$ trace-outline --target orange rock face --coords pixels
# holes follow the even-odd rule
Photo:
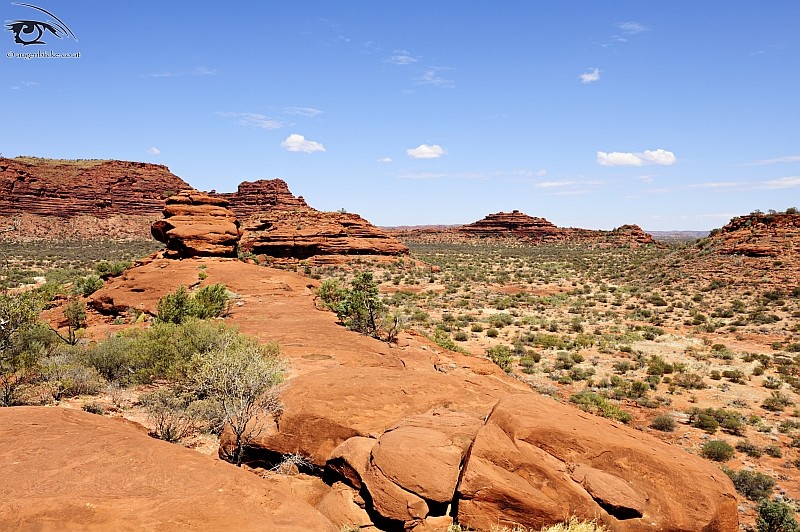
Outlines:
[[[159,218],[166,197],[190,186],[162,165],[120,161],[78,160],[59,160],[32,158],[1,158],[0,163],[0,238],[18,241],[44,239],[108,238],[115,239],[145,238],[153,221]]]
[[[0,530],[102,531],[113,530],[226,530],[287,532],[301,530],[337,532],[340,528],[288,490],[227,463],[204,456],[187,448],[157,440],[121,421],[80,411],[41,407],[0,408],[0,461],[3,465],[3,481],[0,487]]]
[[[28,158],[0,159],[0,212],[5,214],[24,213],[43,216],[69,217],[83,215],[102,217],[121,214],[134,215],[158,215],[167,196],[184,189],[190,188],[188,184],[170,172],[166,166],[153,164],[119,161],[68,161]]]
[[[153,237],[167,245],[166,257],[218,256],[236,256],[238,242],[243,233],[234,212],[227,208],[228,203],[224,199],[189,190],[180,193],[168,198],[163,212],[165,219],[155,222],[151,229]]]
[[[458,231],[469,235],[480,236],[520,236],[539,241],[561,240],[566,236],[562,230],[544,218],[533,217],[515,210],[510,213],[502,212],[488,215],[482,220],[460,227]]]
[[[725,474],[713,465],[636,431],[581,412],[567,412],[566,406],[530,394],[505,397],[500,400],[477,435],[464,468],[459,486],[459,520],[482,530],[496,524],[532,527],[567,519],[573,515],[583,519],[596,519],[619,531],[650,530],[737,530],[738,522],[735,489]]]
[[[237,192],[216,194],[216,196],[226,199],[237,216],[242,219],[265,212],[272,209],[289,210],[309,208],[302,196],[296,197],[290,191],[286,182],[280,179],[272,179],[270,180],[259,180],[252,182],[245,181],[239,184]]]
[[[457,514],[460,525],[480,530],[516,522],[537,529],[572,516],[598,520],[614,530],[737,531],[738,517],[732,484],[720,470],[701,459],[640,432],[540,396],[487,359],[446,351],[418,336],[401,334],[399,345],[390,345],[337,326],[335,314],[315,309],[314,281],[290,272],[261,267],[231,259],[202,258],[190,261],[156,259],[107,282],[93,297],[110,311],[132,307],[153,313],[159,296],[197,278],[198,264],[208,273],[204,283],[223,283],[240,296],[227,319],[244,333],[279,342],[292,370],[281,399],[283,407],[278,419],[264,419],[265,427],[250,450],[253,460],[298,453],[312,462],[331,490],[320,499],[316,489],[304,498],[340,527],[352,523],[386,529],[446,530],[449,517]],[[230,435],[223,432],[222,445],[230,445]]]
[[[307,208],[290,211],[275,209],[248,218],[244,226],[245,234],[242,240],[242,248],[252,252],[279,258],[305,259],[318,256],[341,255],[404,255],[408,253],[408,248],[393,237],[377,228],[356,214],[332,212],[322,212]]]
[[[445,228],[409,229],[401,230],[398,234],[416,240],[431,242],[457,240],[468,238],[512,239],[530,244],[566,241],[601,247],[636,247],[655,244],[654,239],[637,225],[624,225],[610,231],[558,227],[544,218],[530,216],[515,210],[509,213],[503,212],[491,214],[476,222],[455,228]]]
[[[800,213],[782,214],[753,214],[733,218],[727,225],[712,233],[711,237],[712,245],[720,254],[735,255],[742,255],[752,257],[777,257],[783,255],[790,255],[800,254]]]

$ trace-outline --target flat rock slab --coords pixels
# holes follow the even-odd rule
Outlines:
[[[179,446],[154,439],[126,423],[81,411],[43,407],[0,408],[0,461],[3,479],[0,483],[0,530],[59,530],[101,531],[146,530],[162,531],[183,530],[292,531],[307,530],[338,532],[339,528],[312,507],[278,486],[270,484],[251,473]]]

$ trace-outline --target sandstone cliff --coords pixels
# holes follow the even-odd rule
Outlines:
[[[780,255],[800,253],[800,214],[791,210],[787,213],[757,213],[733,218],[729,223],[720,229],[713,231],[710,236],[710,244],[719,254],[740,255],[755,257],[776,257]]]
[[[64,218],[85,215],[101,218],[116,215],[147,215],[158,216],[168,196],[191,186],[170,172],[166,166],[153,164],[121,161],[87,160],[60,160],[29,158],[10,159],[0,159],[0,212],[5,215],[26,213],[31,215],[54,216]]]

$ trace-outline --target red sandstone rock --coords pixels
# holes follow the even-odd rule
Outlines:
[[[230,464],[204,456],[192,450],[151,438],[141,431],[117,420],[80,411],[45,407],[0,408],[0,460],[3,478],[0,488],[0,530],[102,531],[111,530],[202,530],[281,531],[314,530],[336,532],[340,530],[319,512],[284,489]]]
[[[458,228],[458,231],[469,235],[502,237],[503,236],[521,236],[538,241],[559,240],[565,236],[560,229],[550,222],[543,218],[532,217],[517,210],[510,213],[502,212],[488,215],[481,220]]]
[[[275,209],[250,217],[244,224],[245,233],[241,243],[242,248],[257,254],[262,254],[279,258],[307,259],[312,257],[332,255],[387,255],[392,256],[408,254],[408,248],[393,237],[374,226],[356,214],[332,212],[322,212],[311,209],[303,209],[292,211]]]
[[[242,234],[238,220],[232,211],[228,209],[226,200],[193,191],[184,191],[167,199],[166,206],[163,212],[165,219],[155,222],[151,229],[153,237],[167,245],[166,256],[177,257],[206,256],[235,256],[238,242]]]
[[[283,409],[278,421],[271,421],[254,444],[255,456],[300,453],[322,470],[328,483],[343,482],[361,490],[363,501],[348,491],[324,495],[316,503],[327,515],[338,516],[355,511],[348,498],[374,518],[397,518],[392,526],[425,530],[442,521],[448,505],[440,501],[455,482],[460,523],[475,528],[515,521],[537,527],[574,514],[595,518],[595,513],[618,530],[649,530],[651,521],[664,530],[736,530],[738,517],[730,483],[720,471],[701,459],[646,435],[538,395],[487,360],[445,351],[416,336],[402,335],[400,345],[391,346],[337,326],[334,314],[314,309],[314,282],[293,273],[247,264],[231,259],[202,258],[185,261],[154,260],[110,280],[101,291],[112,306],[153,309],[158,298],[176,286],[196,280],[198,265],[204,265],[208,283],[223,283],[240,296],[228,319],[243,332],[266,340],[277,340],[293,371],[282,395]],[[640,511],[644,518],[616,519],[602,505],[618,515],[626,511]],[[320,491],[303,487],[301,491],[316,501]],[[229,443],[229,434],[223,433],[223,446]],[[531,516],[543,519],[537,522],[523,521]]]
[[[269,180],[259,180],[252,182],[242,182],[235,193],[221,193],[216,195],[227,200],[235,214],[241,219],[260,214],[272,209],[287,210],[305,209],[309,208],[302,196],[296,197],[290,191],[286,182],[280,179],[273,179]]]
[[[734,218],[721,229],[713,231],[710,237],[710,244],[719,254],[736,255],[742,255],[752,257],[772,257],[785,256],[789,257],[800,255],[800,214],[795,213],[765,214],[758,213]]]
[[[44,216],[54,216],[62,218],[86,215],[101,218],[116,215],[148,215],[156,218],[163,207],[163,202],[169,195],[190,187],[183,180],[171,173],[165,165],[119,161],[85,160],[61,160],[30,158],[2,159],[0,161],[0,213],[7,215],[21,213]]]
[[[727,476],[713,465],[636,431],[584,413],[572,411],[564,405],[529,394],[501,398],[476,438],[465,465],[459,488],[459,522],[482,530],[496,524],[535,527],[559,522],[574,515],[581,519],[598,519],[615,530],[738,530],[736,492]]]

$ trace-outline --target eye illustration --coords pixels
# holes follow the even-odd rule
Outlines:
[[[6,30],[12,32],[15,38],[15,42],[24,46],[31,45],[38,45],[47,44],[42,39],[48,32],[61,40],[64,36],[74,39],[77,43],[77,39],[70,29],[66,25],[66,24],[53,14],[46,10],[30,4],[22,3],[14,3],[12,4],[31,8],[41,12],[55,19],[46,22],[33,20],[17,20],[6,23]]]

